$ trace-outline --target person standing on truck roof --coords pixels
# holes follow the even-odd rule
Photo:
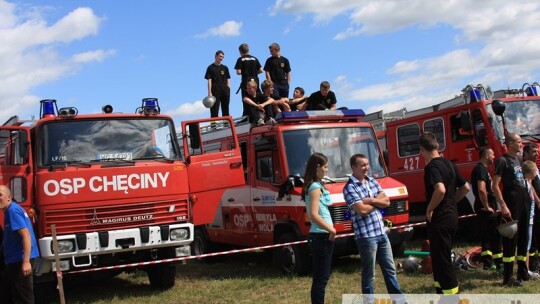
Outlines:
[[[205,78],[207,81],[208,96],[214,96],[216,100],[214,104],[210,109],[211,117],[218,117],[220,105],[221,105],[222,116],[229,116],[230,92],[230,75],[228,67],[222,64],[224,57],[224,51],[218,50],[215,54],[215,61],[206,68]]]
[[[249,45],[246,43],[242,43],[239,47],[240,56],[237,60],[234,68],[236,71],[237,75],[241,75],[241,82],[237,92],[241,91],[242,102],[247,95],[248,97],[247,87],[247,83],[251,81],[255,81],[258,89],[259,83],[259,79],[258,74],[263,72],[261,64],[257,58],[249,54]],[[248,115],[247,103],[243,103],[243,112],[242,116]]]
[[[33,259],[39,257],[39,252],[32,225],[29,216],[22,207],[12,200],[11,192],[9,188],[4,185],[0,185],[0,208],[4,213],[4,239],[3,250],[5,266],[0,285],[0,303],[6,304],[11,303],[34,303],[33,282],[32,267]]]
[[[320,85],[320,90],[311,94],[307,100],[304,104],[302,110],[335,110],[336,108],[337,100],[334,92],[330,90],[330,83],[327,81],[322,81]]]
[[[426,191],[426,200],[428,204],[426,212],[428,238],[430,243],[430,253],[432,260],[433,276],[435,289],[438,294],[452,295],[459,293],[459,285],[453,265],[451,255],[454,238],[458,224],[458,216],[457,203],[462,200],[469,191],[469,187],[465,179],[458,171],[456,165],[440,156],[438,151],[439,145],[434,134],[426,131],[419,138],[420,152],[427,162],[424,171],[424,184]]]
[[[502,237],[503,249],[503,263],[504,267],[503,278],[503,285],[508,287],[515,286],[523,286],[522,281],[529,279],[528,270],[526,265],[526,261],[528,237],[528,225],[529,221],[531,200],[527,191],[520,161],[519,156],[522,144],[521,137],[515,133],[508,133],[505,138],[505,144],[507,148],[507,152],[496,160],[495,174],[493,178],[493,190],[498,202],[500,203],[502,215],[506,220],[517,220],[517,236],[511,238]],[[513,279],[513,273],[516,251],[517,246],[517,262],[518,266],[517,275],[517,279]],[[499,187],[501,183],[503,187],[503,193]]]
[[[533,273],[538,273],[539,267],[539,258],[540,258],[538,250],[540,247],[540,210],[539,206],[535,204],[534,214],[533,221],[533,228],[531,240],[531,245],[529,251],[529,271]],[[532,142],[527,142],[523,148],[523,160],[526,161],[528,160],[536,163],[538,158],[538,146]],[[537,175],[532,181],[532,186],[538,196],[540,193],[540,177]]]
[[[265,62],[264,68],[266,79],[272,81],[275,86],[274,94],[272,97],[276,100],[283,98],[288,98],[289,94],[289,87],[291,80],[291,67],[289,61],[286,57],[282,56],[280,52],[280,47],[278,43],[273,43],[269,46],[269,50],[271,55]]]
[[[313,276],[311,288],[311,303],[324,303],[325,294],[325,290],[331,274],[331,268],[336,230],[333,226],[333,223],[329,209],[331,202],[329,191],[324,186],[322,180],[328,171],[328,160],[326,156],[320,153],[313,153],[307,161],[304,177],[304,185],[302,189],[301,196],[306,203],[307,211],[311,224],[308,236],[308,243],[312,254]]]
[[[387,233],[387,228],[380,210],[390,206],[390,201],[376,179],[368,176],[370,168],[368,158],[363,154],[354,154],[350,159],[352,174],[343,189],[343,194],[346,202],[351,210],[351,217],[353,224],[356,244],[359,252],[362,267],[361,276],[361,290],[364,295],[364,303],[372,303],[375,290],[374,286],[376,261],[381,268],[388,294],[394,295],[393,300],[397,303],[404,303],[405,299],[399,285],[390,242]]]
[[[475,199],[474,208],[478,218],[480,236],[482,251],[481,253],[483,268],[487,270],[493,270],[502,269],[501,236],[496,228],[500,222],[500,216],[496,199],[493,193],[491,176],[488,170],[489,166],[493,165],[494,161],[494,154],[493,150],[487,147],[482,147],[479,152],[479,156],[480,160],[474,168],[471,174],[471,181],[473,192]]]
[[[275,123],[272,117],[273,115],[273,109],[272,109],[274,101],[272,98],[259,92],[257,84],[254,80],[247,83],[247,96],[243,98],[243,102],[247,105],[246,107],[248,118],[249,123],[257,123],[258,126],[261,126],[265,124],[265,120],[271,123]],[[269,92],[267,87],[272,83],[265,80],[262,85]]]

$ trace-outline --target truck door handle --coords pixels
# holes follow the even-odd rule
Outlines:
[[[236,200],[234,198],[230,198],[226,201],[230,202],[234,202]]]
[[[254,200],[252,201],[258,201],[262,200],[258,197],[256,197],[252,199]]]

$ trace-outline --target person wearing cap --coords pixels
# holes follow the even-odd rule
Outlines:
[[[32,266],[33,260],[39,256],[39,252],[32,225],[29,216],[23,208],[13,201],[10,189],[4,185],[0,185],[0,208],[4,214],[4,232],[3,249],[5,268],[3,272],[0,287],[0,303],[34,303],[33,282]]]
[[[495,173],[493,177],[493,188],[494,194],[501,207],[502,216],[507,220],[518,220],[517,235],[510,238],[502,237],[503,251],[503,263],[504,267],[503,278],[503,285],[509,287],[523,285],[522,281],[529,280],[528,268],[526,264],[530,207],[531,202],[526,187],[526,182],[523,175],[519,154],[521,151],[522,141],[520,136],[515,133],[507,133],[505,139],[505,144],[507,148],[507,152],[496,160]],[[516,255],[516,246],[517,248],[517,261],[518,267],[516,280],[513,277],[513,272]],[[501,193],[500,187],[501,183],[503,188]]]
[[[457,203],[462,200],[469,191],[469,187],[465,179],[459,172],[455,164],[444,158],[438,152],[439,144],[434,134],[430,132],[423,132],[419,138],[420,152],[426,162],[424,169],[424,184],[428,205],[426,211],[427,229],[430,246],[430,254],[432,262],[434,285],[437,294],[454,295],[460,292],[459,285],[454,268],[451,255],[454,239],[458,224],[458,216]]]
[[[291,80],[291,67],[289,61],[286,57],[282,56],[280,52],[280,47],[278,43],[273,43],[269,46],[269,50],[271,55],[266,61],[264,67],[266,78],[274,83],[274,94],[272,97],[276,100],[284,98],[288,98],[289,94],[289,87]]]
[[[302,110],[335,110],[336,108],[337,100],[334,92],[330,90],[330,83],[327,81],[322,81],[320,85],[320,90],[311,94],[307,100],[304,104]]]

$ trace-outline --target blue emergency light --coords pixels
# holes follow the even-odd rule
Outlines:
[[[482,100],[482,98],[480,90],[476,88],[473,88],[469,91],[470,95],[470,101],[473,102],[477,102]]]
[[[364,111],[360,109],[345,109],[341,110],[325,110],[293,111],[287,111],[281,112],[276,115],[276,120],[279,122],[312,121],[317,120],[339,120],[360,119],[364,117],[365,115]]]
[[[56,104],[56,100],[54,99],[45,99],[40,101],[40,116],[41,118],[50,117],[56,117],[55,113],[57,113],[58,111]],[[56,112],[55,111],[56,108]]]
[[[523,86],[524,88],[527,84],[528,86],[528,87],[525,91],[525,92],[527,95],[528,96],[540,96],[540,85],[538,82],[534,82],[531,86],[527,83],[526,82]]]
[[[137,108],[136,112],[145,114],[146,115],[156,115],[160,113],[160,109],[159,105],[158,100],[157,98],[143,98],[141,107]]]

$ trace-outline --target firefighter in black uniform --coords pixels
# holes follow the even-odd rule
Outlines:
[[[481,147],[479,154],[480,161],[474,168],[471,174],[471,181],[473,192],[475,199],[474,208],[478,218],[482,251],[481,255],[484,269],[489,270],[496,270],[502,268],[501,237],[496,228],[500,221],[500,215],[495,197],[492,188],[492,180],[488,169],[494,162],[494,151],[488,147]]]
[[[505,140],[505,144],[507,148],[507,153],[497,159],[496,164],[495,174],[493,178],[493,190],[495,195],[501,206],[502,216],[509,220],[513,219],[518,221],[517,235],[511,239],[504,237],[502,238],[503,248],[503,256],[504,272],[503,285],[508,286],[522,286],[522,282],[529,279],[528,269],[526,263],[528,239],[528,230],[530,215],[531,200],[526,188],[520,161],[518,154],[521,150],[522,142],[520,136],[514,133],[507,133]],[[513,270],[515,259],[517,245],[517,260],[518,266],[517,279],[513,279]],[[502,182],[503,190],[502,194],[499,186]]]
[[[424,184],[426,191],[426,199],[429,203],[426,212],[428,236],[430,243],[430,252],[432,260],[434,283],[437,293],[441,294],[450,295],[459,293],[459,285],[456,276],[451,257],[453,242],[458,223],[458,219],[457,202],[464,198],[469,191],[469,187],[464,178],[459,173],[454,164],[440,156],[438,152],[439,145],[435,136],[431,132],[426,132],[421,135],[419,139],[420,150],[427,163],[424,170]]]

